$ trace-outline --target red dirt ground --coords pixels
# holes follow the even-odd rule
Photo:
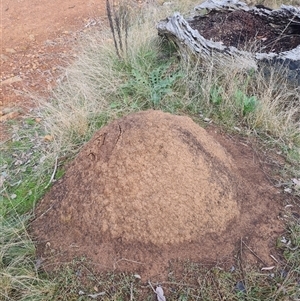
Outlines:
[[[27,95],[32,94],[46,95],[50,88],[54,86],[60,74],[60,67],[73,58],[75,54],[70,51],[76,39],[82,32],[87,31],[94,25],[99,18],[105,16],[105,0],[66,0],[62,1],[52,0],[1,0],[1,26],[0,30],[1,42],[1,51],[0,60],[1,66],[0,89],[0,121],[17,116],[20,110],[25,112],[34,105]],[[6,109],[14,107],[15,112],[4,115]],[[3,124],[0,124],[0,132],[3,139]]]

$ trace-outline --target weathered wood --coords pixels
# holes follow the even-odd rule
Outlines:
[[[297,31],[300,35],[300,7],[298,8],[293,6],[285,5],[281,5],[280,9],[274,10],[267,8],[262,5],[258,5],[250,8],[244,3],[240,1],[235,0],[223,1],[209,0],[199,5],[193,9],[199,14],[203,14],[204,11],[208,12],[212,10],[221,11],[227,11],[242,10],[259,16],[266,19],[270,23],[271,23],[277,27],[278,32],[283,33],[281,32],[291,30]]]
[[[270,62],[284,63],[293,70],[293,76],[300,83],[300,45],[292,50],[286,51],[279,53],[254,53],[242,51],[232,46],[226,46],[222,43],[205,39],[200,33],[189,25],[189,22],[195,18],[202,17],[211,11],[225,11],[244,10],[265,19],[271,26],[277,30],[279,34],[300,34],[300,9],[292,6],[282,5],[278,10],[272,10],[263,6],[251,7],[240,1],[234,0],[225,0],[221,1],[213,0],[209,0],[195,7],[193,16],[186,20],[178,11],[166,19],[159,22],[157,26],[159,35],[163,35],[177,44],[183,57],[194,55],[199,56],[205,59],[209,57],[214,53],[218,53],[224,56],[235,56],[251,58],[257,63],[269,61]]]

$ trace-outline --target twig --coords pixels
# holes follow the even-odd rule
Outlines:
[[[148,282],[148,283],[152,289],[155,294],[156,294],[156,292],[151,283],[149,279]]]
[[[58,157],[56,156],[54,169],[49,182],[48,183],[45,187],[45,189],[47,189],[53,181],[57,170],[58,162]]]
[[[242,259],[243,251],[243,241],[241,237],[240,244],[240,263],[239,261],[241,270],[243,278],[244,279],[245,279],[245,275],[243,267]]]
[[[270,256],[276,263],[280,263],[279,262],[274,256],[270,254]]]
[[[131,281],[130,290],[130,301],[133,301],[134,300],[133,293],[133,284]]]
[[[121,25],[119,16],[115,13],[114,14],[114,15],[116,27],[117,32],[119,40],[120,51],[123,53],[123,45],[122,40],[121,29]]]
[[[189,287],[195,289],[199,288],[198,287],[198,286],[193,285],[189,283],[181,283],[169,281],[164,281],[160,282],[161,285],[165,284],[168,285],[174,285],[178,286]]]
[[[257,258],[260,262],[264,264],[264,266],[267,266],[267,264],[254,252],[251,248],[247,246],[245,242],[242,240],[241,240],[245,247]]]
[[[119,263],[117,262],[124,261],[132,263],[139,264],[143,265],[144,263],[128,259],[124,258],[122,258],[114,262],[113,267],[115,271],[116,267],[117,264]]]
[[[116,38],[115,33],[113,21],[112,17],[112,13],[110,5],[109,0],[106,0],[106,6],[108,18],[109,19],[109,23],[112,33],[115,47],[116,51],[118,57],[121,58],[118,47]]]
[[[35,221],[43,216],[54,207],[53,206],[52,204],[48,209],[39,216],[33,219],[35,220]]]

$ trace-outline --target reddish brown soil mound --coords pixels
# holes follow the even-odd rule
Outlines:
[[[273,232],[273,227],[278,227],[276,205],[274,201],[274,190],[264,181],[252,183],[241,173],[230,154],[203,129],[194,123],[190,118],[175,116],[157,111],[148,111],[130,115],[112,123],[99,131],[80,153],[69,168],[65,175],[48,193],[37,209],[37,218],[33,224],[34,233],[39,243],[39,252],[42,257],[52,256],[50,264],[67,261],[76,256],[86,256],[94,260],[99,269],[111,269],[116,267],[141,273],[145,275],[154,275],[173,258],[212,259],[227,255],[234,250],[236,241],[247,235],[250,242],[259,244],[263,251],[259,256],[268,257],[267,240]],[[256,168],[255,177],[260,180],[262,173]]]

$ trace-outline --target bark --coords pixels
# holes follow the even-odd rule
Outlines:
[[[268,64],[283,65],[292,70],[288,77],[294,79],[300,86],[300,45],[291,50],[279,53],[251,53],[240,50],[233,46],[227,47],[220,42],[216,42],[206,39],[196,30],[189,25],[189,21],[196,17],[198,18],[208,13],[213,10],[220,11],[226,11],[243,10],[259,16],[265,19],[280,34],[300,34],[300,8],[291,6],[283,5],[278,10],[272,10],[261,5],[254,7],[250,7],[241,1],[233,0],[225,1],[209,0],[195,7],[193,16],[185,19],[180,13],[176,12],[171,16],[166,19],[159,22],[157,26],[159,35],[165,36],[169,39],[176,43],[180,50],[181,55],[185,58],[191,56],[197,56],[205,59],[217,53],[224,57],[235,56],[251,58],[257,66],[263,64]]]

